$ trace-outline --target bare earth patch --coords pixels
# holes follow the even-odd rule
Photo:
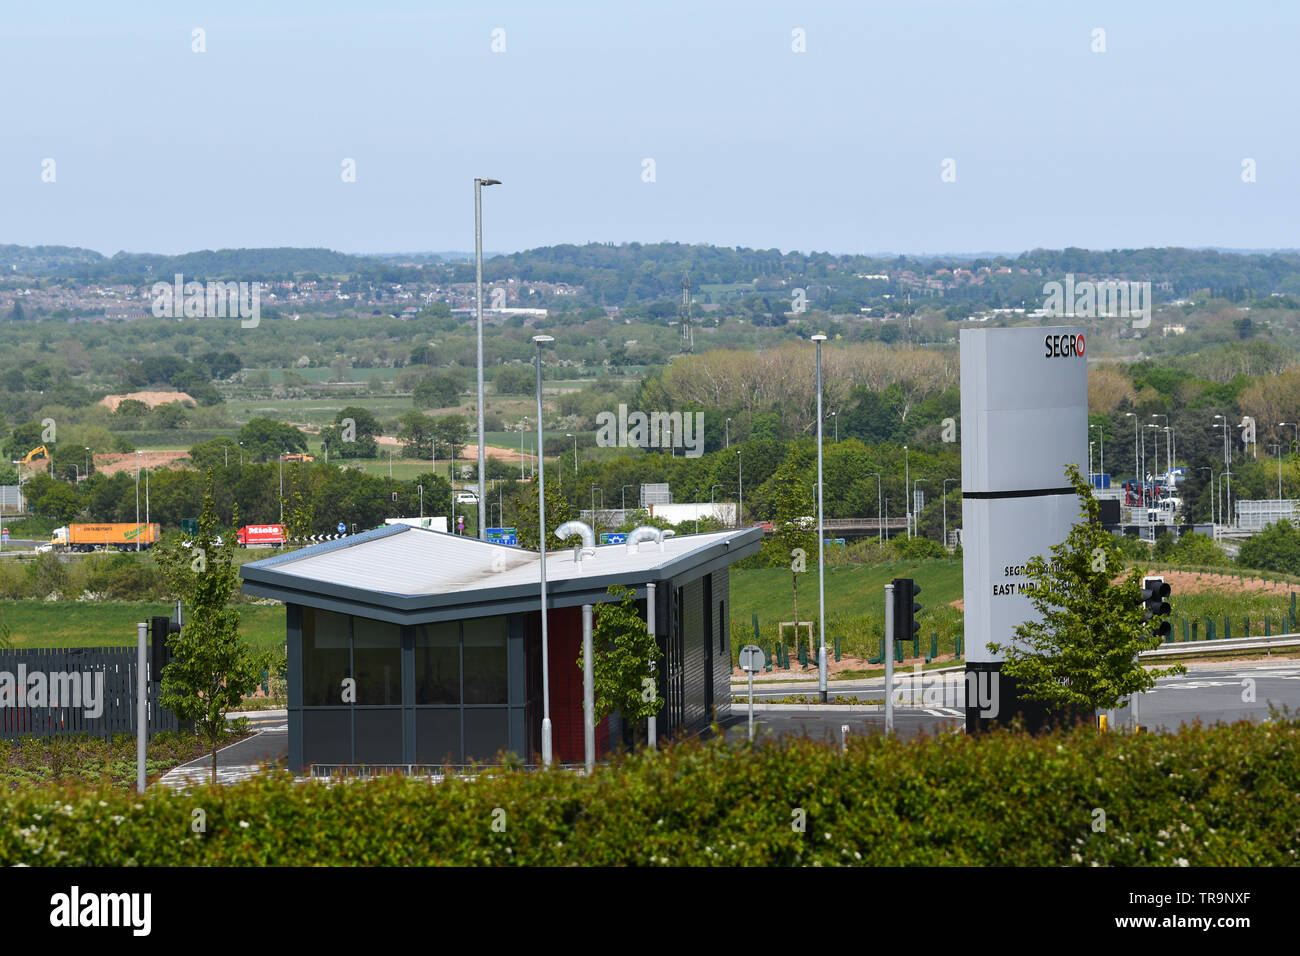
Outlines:
[[[137,466],[137,457],[135,453],[105,453],[93,455],[94,469],[97,473],[109,476],[122,471],[134,472]],[[188,452],[175,450],[169,451],[142,451],[139,457],[140,467],[151,469],[174,466],[179,460],[188,458]]]
[[[187,402],[192,406],[196,404],[195,400],[187,393],[174,391],[141,391],[124,394],[114,395],[107,395],[99,402],[114,412],[123,400],[137,400],[153,408],[163,404],[178,402]]]

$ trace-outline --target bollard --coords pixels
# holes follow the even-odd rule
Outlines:
[[[1196,641],[1198,638],[1198,628],[1199,622],[1194,619],[1191,623],[1191,637],[1192,641]]]
[[[898,663],[902,663],[904,659],[904,653],[902,645],[904,641],[899,641],[894,645],[895,655],[895,661]]]
[[[1224,632],[1224,640],[1230,640],[1231,638],[1230,617],[1225,616],[1224,625],[1225,625]]]
[[[1271,617],[1266,614],[1264,622],[1264,636],[1271,636]]]
[[[1188,619],[1184,618],[1182,620],[1183,642],[1188,642],[1188,634],[1189,624]]]
[[[959,634],[955,636],[954,642],[955,648],[955,659],[960,660],[962,659],[962,652],[963,636]]]
[[[841,660],[841,638],[838,636],[834,636],[834,658],[837,663]]]
[[[1247,615],[1244,620],[1244,636],[1248,638],[1251,634],[1250,619]]]

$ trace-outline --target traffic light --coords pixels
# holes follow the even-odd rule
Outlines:
[[[152,679],[156,681],[161,680],[162,669],[172,660],[171,648],[167,645],[167,636],[172,633],[180,633],[181,627],[168,617],[162,616],[153,616],[150,621],[151,641],[151,661]]]
[[[1146,612],[1144,621],[1148,622],[1161,617],[1155,626],[1155,631],[1163,640],[1167,640],[1171,632],[1171,622],[1167,619],[1171,612],[1171,607],[1167,600],[1171,592],[1170,585],[1159,577],[1143,578],[1142,602]]]
[[[915,600],[920,591],[913,579],[899,578],[892,581],[894,606],[893,621],[894,628],[893,639],[896,645],[909,640],[917,643],[920,625],[916,617],[923,607]]]

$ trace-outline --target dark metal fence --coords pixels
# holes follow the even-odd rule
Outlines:
[[[136,733],[136,672],[138,653],[136,646],[44,649],[0,649],[0,740],[28,736],[97,735],[132,734]],[[161,707],[157,702],[158,683],[151,679],[148,684],[149,732],[179,730],[179,724],[174,713]]]

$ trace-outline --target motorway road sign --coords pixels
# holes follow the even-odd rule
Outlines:
[[[336,527],[337,532],[341,534],[346,532],[346,526],[343,522],[339,522]]]

